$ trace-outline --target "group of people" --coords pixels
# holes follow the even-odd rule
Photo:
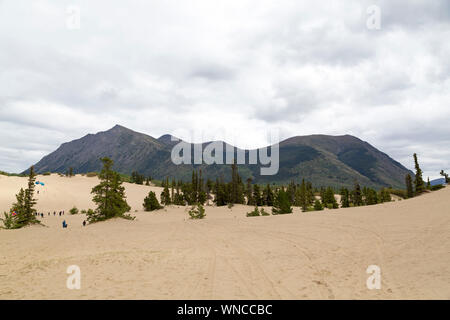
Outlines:
[[[35,212],[35,216],[37,216],[43,218],[44,218],[44,213],[41,213]],[[62,223],[62,226],[64,229],[68,227],[66,220],[65,219]],[[58,215],[61,216],[65,215],[65,211],[63,210],[64,211],[59,211]],[[85,219],[82,223],[83,227],[86,226],[86,221]],[[57,212],[55,210],[53,213],[53,216],[56,216],[57,214]],[[52,213],[48,212],[48,216],[51,216],[51,214]]]
[[[44,213],[41,213],[35,212],[35,216],[41,216],[39,217],[44,218]],[[61,216],[65,214],[65,212],[64,211],[60,211],[59,214],[59,216]],[[55,217],[57,213],[56,212],[55,210],[53,213],[53,214]],[[52,215],[50,214],[52,213],[48,212],[48,216]]]

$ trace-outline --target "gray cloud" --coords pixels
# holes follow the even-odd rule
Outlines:
[[[120,124],[154,136],[202,128],[216,139],[228,139],[222,136],[228,129],[238,137],[234,143],[248,147],[262,146],[267,142],[265,131],[278,130],[281,137],[316,133],[331,134],[353,134],[369,142],[412,169],[411,153],[419,153],[426,174],[435,177],[440,169],[450,170],[449,143],[450,59],[450,5],[448,1],[355,1],[335,2],[316,1],[313,7],[308,1],[286,0],[274,2],[270,0],[213,2],[209,1],[129,1],[124,11],[122,1],[57,1],[36,0],[32,2],[0,1],[0,130],[0,170],[21,171],[64,142]],[[70,30],[66,27],[67,5],[78,5],[81,11],[81,30]],[[381,8],[381,30],[366,29],[367,7],[374,4]]]

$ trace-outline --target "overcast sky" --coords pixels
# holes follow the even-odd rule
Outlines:
[[[318,134],[352,134],[368,142],[409,168],[413,168],[412,153],[417,152],[425,177],[437,178],[441,169],[450,170],[450,1],[389,0],[385,1],[274,1],[216,0],[194,1],[80,1],[0,0],[0,170],[15,172],[22,171],[56,149],[60,144],[119,124],[155,137],[168,133],[190,140],[224,139],[241,147],[260,147],[267,144],[267,132],[278,132],[280,139],[298,135]],[[377,24],[370,5],[380,8],[380,29]],[[80,29],[76,24],[76,12],[70,6],[80,9]],[[191,130],[202,130],[203,136],[189,137]]]

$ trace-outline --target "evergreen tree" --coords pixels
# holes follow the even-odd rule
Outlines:
[[[443,171],[445,170],[441,170],[440,175],[444,177],[445,179],[445,183],[448,183],[446,184],[450,183],[450,179],[448,174]]]
[[[378,198],[377,193],[374,189],[368,188],[367,187],[365,199],[366,205],[374,205],[378,203]]]
[[[315,211],[319,211],[323,210],[323,207],[320,201],[321,200],[316,199],[314,203],[314,209]]]
[[[161,203],[164,205],[170,205],[172,202],[169,189],[169,183],[167,178],[166,181],[164,185],[164,188],[161,194]]]
[[[97,204],[97,209],[90,214],[88,214],[87,220],[90,222],[94,222],[106,220],[115,217],[119,217],[131,219],[130,215],[125,215],[125,213],[130,211],[130,207],[126,201],[125,189],[122,185],[122,181],[120,175],[112,170],[113,162],[111,159],[105,157],[101,159],[103,167],[99,175],[100,183],[92,189],[91,193],[94,195],[93,202]]]
[[[156,196],[155,192],[151,191],[150,191],[148,195],[144,200],[143,206],[146,212],[147,211],[151,211],[158,210],[163,208],[160,204]]]
[[[274,195],[272,190],[269,184],[268,183],[263,192],[263,199],[264,205],[271,206],[273,206],[274,202]]]
[[[254,205],[258,206],[262,206],[263,204],[263,200],[261,194],[259,185],[255,184],[253,187],[253,197]]]
[[[417,195],[423,192],[425,188],[425,184],[422,177],[422,171],[418,163],[417,155],[415,152],[413,156],[414,157],[415,167],[416,171],[414,183],[415,185],[415,194]]]
[[[346,208],[350,207],[350,194],[348,189],[346,188],[342,188],[341,191],[340,196],[341,194],[341,204],[342,208]]]
[[[355,183],[354,189],[352,193],[352,201],[354,206],[359,206],[363,205],[362,195],[360,186],[358,182],[356,180]]]
[[[405,179],[406,187],[406,194],[407,198],[411,198],[414,197],[414,194],[412,182],[412,178],[410,174],[407,174]]]
[[[19,192],[16,196],[16,202],[12,206],[9,213],[4,213],[5,218],[0,220],[3,221],[5,228],[12,229],[16,229],[21,228],[28,225],[40,223],[36,216],[36,211],[34,207],[37,201],[34,198],[34,193],[36,176],[33,165],[29,171],[28,184],[26,189],[21,188]]]
[[[29,171],[27,188],[25,190],[21,189],[16,197],[17,202],[13,206],[10,213],[16,212],[15,221],[15,228],[20,228],[31,224],[35,224],[39,223],[35,216],[36,211],[34,207],[36,205],[36,201],[34,198],[36,175],[34,170],[34,166],[32,166]]]
[[[283,189],[285,188],[280,188],[277,193],[275,197],[274,205],[272,209],[272,213],[275,215],[280,214],[287,214],[292,213],[292,209],[290,205],[289,196],[285,190]]]
[[[333,188],[329,187],[327,187],[323,193],[322,203],[323,203],[325,207],[327,207],[331,209],[335,209],[339,207],[337,202],[334,196],[334,192]]]
[[[381,187],[380,192],[378,199],[379,197],[379,202],[384,203],[384,202],[388,202],[392,201],[390,193],[388,189],[382,188]]]
[[[431,185],[429,177],[427,179],[426,189],[430,190],[431,189]]]
[[[251,206],[255,205],[255,203],[253,195],[252,179],[248,177],[247,182],[246,194],[247,200],[247,205],[251,205]]]

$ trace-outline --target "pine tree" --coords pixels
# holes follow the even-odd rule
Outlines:
[[[164,205],[170,205],[172,202],[169,189],[169,184],[168,179],[167,177],[165,184],[164,183],[164,188],[161,194],[161,203]]]
[[[147,211],[151,211],[158,210],[163,208],[160,204],[156,196],[155,192],[151,191],[150,191],[148,195],[144,200],[143,206],[146,212]]]
[[[346,208],[350,207],[350,194],[348,189],[346,188],[342,188],[341,191],[340,196],[341,194],[341,204],[342,208]]]
[[[40,223],[37,219],[35,213],[37,212],[34,208],[36,201],[34,198],[34,193],[36,176],[33,165],[29,171],[28,181],[28,185],[26,189],[21,188],[19,192],[16,196],[16,202],[13,204],[9,214],[4,213],[5,218],[0,220],[2,220],[6,229],[14,229],[21,228],[28,225]]]
[[[441,170],[440,175],[444,177],[445,181],[445,183],[448,183],[446,184],[450,183],[450,179],[448,174],[443,171],[445,170]]]
[[[323,207],[320,201],[321,200],[316,199],[314,203],[314,209],[315,211],[319,211],[323,210]]]
[[[412,178],[410,174],[407,174],[405,178],[406,188],[406,194],[407,198],[410,198],[414,197],[413,185],[412,184]]]
[[[248,177],[247,182],[246,194],[247,200],[247,205],[251,205],[251,206],[255,205],[255,200],[254,202],[253,194],[252,179]]]
[[[377,193],[374,189],[368,188],[366,190],[366,194],[365,199],[366,205],[374,205],[378,203],[378,198]]]
[[[355,184],[354,189],[352,193],[352,201],[354,206],[359,206],[363,205],[361,189],[359,184],[356,180]]]
[[[97,204],[97,209],[90,214],[89,214],[87,218],[89,222],[94,222],[106,220],[115,217],[119,217],[131,219],[130,215],[125,215],[125,213],[130,211],[130,207],[126,201],[125,189],[122,185],[122,181],[120,175],[112,170],[113,162],[111,159],[105,157],[101,159],[103,167],[99,175],[100,183],[92,189],[91,193],[94,195],[93,202]]]
[[[261,194],[259,185],[255,184],[253,187],[253,197],[254,205],[258,206],[262,206],[263,204],[263,200]]]
[[[35,199],[34,200],[34,195],[36,176],[34,169],[34,166],[32,166],[29,171],[28,182],[27,188],[25,190],[21,189],[18,195],[16,196],[17,202],[12,209],[15,210],[17,209],[16,213],[17,213],[15,221],[15,228],[20,228],[28,225],[33,224],[39,223],[35,215],[36,211],[34,207],[37,203]]]
[[[388,189],[382,188],[380,189],[379,198],[379,202],[384,203],[384,202],[388,202],[392,201],[390,193]]]
[[[423,192],[425,188],[425,184],[422,177],[422,171],[418,163],[417,155],[415,152],[413,156],[414,157],[415,167],[416,171],[414,183],[415,185],[415,194],[417,195]]]
[[[263,192],[263,201],[264,205],[271,206],[273,206],[274,202],[274,195],[272,190],[269,184],[268,183]]]
[[[280,188],[277,193],[275,197],[274,205],[272,209],[272,213],[275,215],[280,214],[287,214],[292,213],[292,209],[290,205],[289,196],[285,190],[283,189],[285,188]]]

